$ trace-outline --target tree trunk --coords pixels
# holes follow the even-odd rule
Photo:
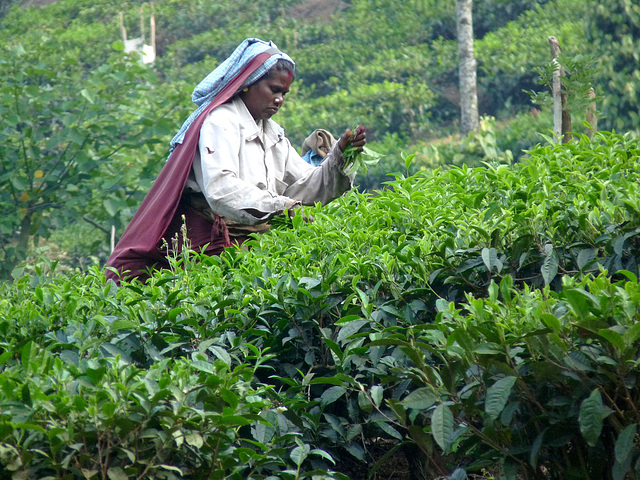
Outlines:
[[[472,131],[477,130],[479,124],[478,115],[477,89],[476,80],[476,62],[474,54],[474,42],[472,18],[472,0],[456,0],[456,15],[459,57],[459,76],[461,111],[461,132],[462,136],[466,136]]]
[[[28,249],[29,245],[30,233],[32,222],[32,212],[27,212],[21,221],[20,234],[18,238],[18,246],[21,252],[26,253]]]

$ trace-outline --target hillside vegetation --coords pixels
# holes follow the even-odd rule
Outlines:
[[[60,0],[44,7],[2,10],[0,69],[0,232],[3,281],[0,285],[0,478],[13,479],[416,479],[634,479],[640,475],[639,347],[640,165],[635,68],[640,36],[640,8],[626,1],[478,1],[474,16],[483,120],[479,131],[462,140],[457,137],[455,4],[437,0],[357,0],[336,2],[334,15],[310,15],[307,1],[154,1],[159,56],[152,67],[121,52],[119,15],[122,11],[130,37],[138,34],[140,7],[147,19],[152,6],[139,2]],[[146,283],[106,281],[103,268],[112,226],[121,233],[164,162],[168,141],[188,114],[191,89],[245,37],[272,39],[298,62],[298,78],[279,121],[296,144],[317,126],[337,131],[361,122],[369,127],[372,148],[386,156],[351,192],[325,207],[309,208],[313,224],[296,215],[251,241],[248,249],[228,249],[218,258],[187,251]],[[560,38],[576,132],[570,144],[552,142],[550,110],[545,94],[550,71],[548,34]],[[596,84],[601,131],[589,138],[583,125],[584,91]]]
[[[153,3],[158,57],[151,67],[121,53],[120,13],[130,39],[143,34],[150,43],[150,2],[61,0],[45,6],[22,8],[19,1],[1,18],[0,39],[3,50],[0,69],[1,151],[0,232],[3,278],[7,278],[15,266],[44,241],[64,263],[82,267],[107,260],[113,227],[118,238],[166,159],[168,141],[192,109],[189,98],[193,87],[246,36],[273,40],[298,62],[298,79],[278,119],[296,146],[318,126],[337,133],[358,123],[367,126],[372,147],[389,157],[358,180],[361,190],[381,189],[388,173],[403,171],[398,152],[417,153],[410,173],[447,164],[479,165],[481,160],[509,151],[515,160],[552,128],[549,104],[533,105],[528,90],[540,101],[549,88],[543,84],[550,61],[547,37],[552,34],[560,38],[576,132],[584,132],[584,89],[595,84],[602,130],[638,131],[635,61],[640,28],[637,7],[628,2],[501,0],[476,2],[474,28],[476,35],[480,112],[486,118],[482,134],[461,149],[458,145],[457,53],[454,3],[440,0],[414,0],[400,4],[390,0],[358,0],[334,2],[334,15],[308,15],[312,3],[295,0],[226,1],[222,2],[161,0]],[[438,147],[441,138],[454,138],[453,147]]]

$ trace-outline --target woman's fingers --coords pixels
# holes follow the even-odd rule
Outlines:
[[[351,144],[356,147],[363,147],[366,143],[366,130],[364,126],[359,126],[354,132],[354,133],[351,140]]]
[[[340,149],[343,153],[349,143],[349,139],[351,135],[351,133],[349,129],[347,129],[343,135],[342,135],[338,141]]]
[[[340,138],[338,141],[341,150],[344,151],[348,145],[352,145],[362,151],[362,147],[366,144],[366,130],[364,126],[359,126],[354,130],[346,129],[344,134]]]

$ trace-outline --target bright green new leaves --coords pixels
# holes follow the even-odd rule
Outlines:
[[[368,166],[369,167],[377,164],[383,156],[366,146],[365,145],[362,152],[358,152],[354,147],[347,147],[343,155],[346,159],[345,170],[349,176],[356,173],[359,171],[363,171],[366,176]]]

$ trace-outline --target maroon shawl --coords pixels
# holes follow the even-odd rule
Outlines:
[[[185,134],[183,142],[177,145],[116,246],[107,263],[107,267],[115,268],[123,278],[127,276],[137,277],[145,274],[146,270],[154,265],[167,266],[166,257],[161,248],[161,240],[183,223],[181,218],[186,208],[181,200],[182,194],[188,178],[199,141],[200,129],[208,113],[231,98],[236,93],[248,76],[270,57],[270,53],[263,52],[252,59],[239,74],[226,85],[212,102],[192,123]],[[194,247],[204,245],[201,241],[206,231],[211,232],[218,227],[197,214],[187,219],[187,235]],[[217,235],[214,244],[205,251],[218,253],[221,249],[230,245],[227,235]],[[106,277],[118,282],[120,277],[113,270],[107,268]],[[191,228],[195,237],[192,238]]]

